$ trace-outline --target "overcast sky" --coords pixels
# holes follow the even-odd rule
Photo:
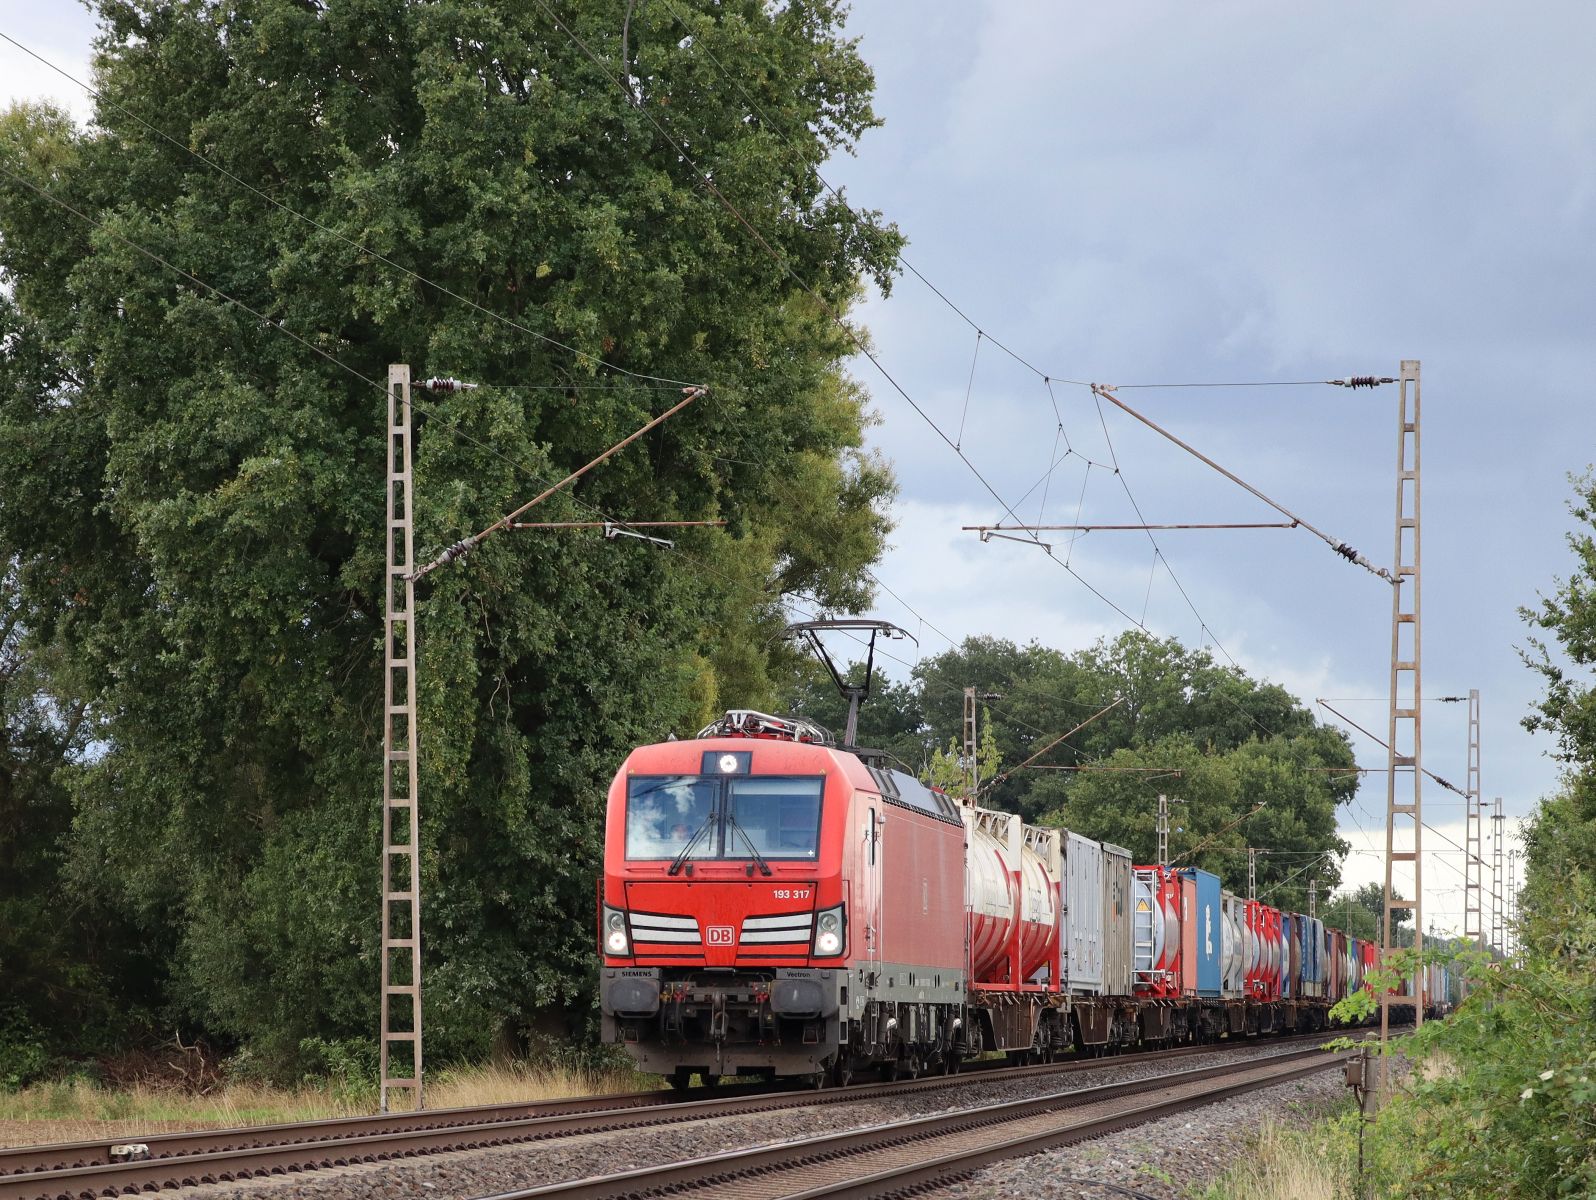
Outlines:
[[[1591,464],[1596,262],[1596,72],[1590,71],[1596,8],[1568,2],[1513,9],[1481,3],[1059,5],[1021,0],[870,0],[849,22],[878,78],[877,110],[886,122],[829,172],[854,203],[882,210],[910,238],[906,257],[985,331],[1055,379],[1114,383],[1290,381],[1397,372],[1402,358],[1422,361],[1424,694],[1482,693],[1482,790],[1520,816],[1557,784],[1548,742],[1519,727],[1539,689],[1515,653],[1526,633],[1516,611],[1570,569],[1567,475]],[[960,531],[1005,515],[968,467],[865,361],[855,365],[882,418],[872,440],[894,463],[901,486],[893,545],[878,574],[914,611],[883,593],[877,613],[918,634],[923,654],[979,632],[1076,650],[1139,621],[1288,687],[1309,704],[1322,697],[1383,736],[1389,659],[1390,588],[1300,530],[1156,534],[1047,535],[1054,553]],[[1024,520],[1060,523],[1275,521],[1278,515],[1079,385],[1041,381],[977,334],[923,284],[906,275],[887,299],[872,297],[861,312],[885,366]],[[1125,390],[1121,398],[1302,516],[1386,566],[1393,555],[1397,389],[1250,388]],[[92,24],[76,7],[0,0],[0,29],[82,75]],[[1371,774],[1342,818],[1351,881],[1380,878],[1385,777]],[[1466,776],[1466,705],[1425,704],[1424,764],[1461,786]],[[1461,853],[1433,834],[1426,847],[1426,924],[1462,927]],[[89,107],[70,85],[0,43],[0,100],[49,95],[85,117]],[[1423,793],[1430,825],[1462,843],[1462,801],[1432,784]],[[1354,733],[1361,764],[1383,766],[1384,750]]]

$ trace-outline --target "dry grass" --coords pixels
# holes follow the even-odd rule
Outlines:
[[[556,1067],[533,1067],[521,1062],[506,1065],[492,1064],[445,1072],[427,1085],[426,1097],[427,1107],[448,1108],[515,1102],[525,1102],[632,1091],[659,1087],[658,1080],[627,1069],[596,1071]]]
[[[1460,1073],[1457,1064],[1449,1055],[1433,1051],[1417,1064],[1416,1070],[1421,1079],[1427,1082],[1454,1078]]]
[[[206,1094],[142,1085],[113,1090],[79,1080],[33,1086],[16,1092],[0,1092],[0,1147],[201,1129],[284,1123],[374,1112],[375,1093],[351,1095],[347,1089],[309,1086],[291,1089],[255,1084],[226,1084]],[[476,1067],[441,1073],[429,1081],[426,1099],[429,1108],[457,1107],[622,1092],[653,1085],[630,1071],[594,1072],[513,1064]]]
[[[1322,1123],[1305,1130],[1286,1128],[1271,1122],[1264,1125],[1255,1151],[1207,1190],[1205,1200],[1347,1200],[1349,1183],[1356,1175],[1356,1147],[1349,1145],[1337,1122]]]

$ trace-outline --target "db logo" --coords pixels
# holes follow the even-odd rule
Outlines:
[[[730,926],[709,926],[706,930],[708,946],[731,946],[735,944],[735,929]]]

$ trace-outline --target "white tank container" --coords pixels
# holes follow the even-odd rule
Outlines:
[[[1021,979],[1027,979],[1047,961],[1059,932],[1054,882],[1041,857],[1025,843],[1019,816],[969,808],[964,810],[967,833],[967,879],[971,920],[972,982],[989,982],[1006,977],[1015,911],[1015,870],[1019,872],[1021,939]]]
[[[1233,893],[1225,892],[1222,896],[1223,923],[1228,946],[1228,957],[1223,987],[1224,994],[1234,997],[1242,994],[1244,987],[1244,974],[1246,969],[1247,947],[1244,917],[1245,909],[1244,902]]]

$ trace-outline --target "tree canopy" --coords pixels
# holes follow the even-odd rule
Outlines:
[[[1566,540],[1574,557],[1574,572],[1520,613],[1533,632],[1523,653],[1526,663],[1540,675],[1546,691],[1524,723],[1528,729],[1553,734],[1566,769],[1559,792],[1542,800],[1524,833],[1526,867],[1522,905],[1528,926],[1549,935],[1574,913],[1596,914],[1596,688],[1591,681],[1596,665],[1596,472],[1573,479],[1574,497],[1568,508],[1577,524]]]
[[[95,986],[147,999],[152,1018],[252,1048],[288,1070],[315,1040],[370,1034],[375,1025],[384,415],[386,364],[483,383],[479,390],[416,399],[416,546],[430,558],[674,403],[682,380],[710,385],[707,396],[538,512],[539,519],[725,519],[726,533],[681,534],[677,556],[584,532],[503,534],[419,589],[428,1056],[473,1055],[588,994],[592,892],[605,781],[627,747],[700,720],[717,706],[763,702],[785,597],[851,610],[870,597],[862,567],[880,553],[892,477],[863,447],[864,397],[840,367],[850,345],[816,300],[845,311],[865,276],[887,287],[899,235],[823,190],[815,169],[873,125],[871,73],[841,33],[838,3],[679,2],[622,10],[590,0],[561,4],[562,20],[604,60],[597,66],[534,4],[439,0],[100,0],[94,124],[80,131],[59,110],[24,106],[0,120],[0,547],[7,553],[7,645],[49,671],[10,682],[3,798],[29,898],[5,888],[0,970],[43,969],[41,989],[6,993],[4,1020],[62,1029],[50,1006],[76,968],[67,950],[36,943],[53,895],[73,894],[83,928],[125,913],[144,957]],[[69,721],[40,735],[77,749],[30,744],[27,696]],[[781,262],[724,209],[673,143],[680,140]],[[716,62],[737,62],[763,117],[722,80]]]

